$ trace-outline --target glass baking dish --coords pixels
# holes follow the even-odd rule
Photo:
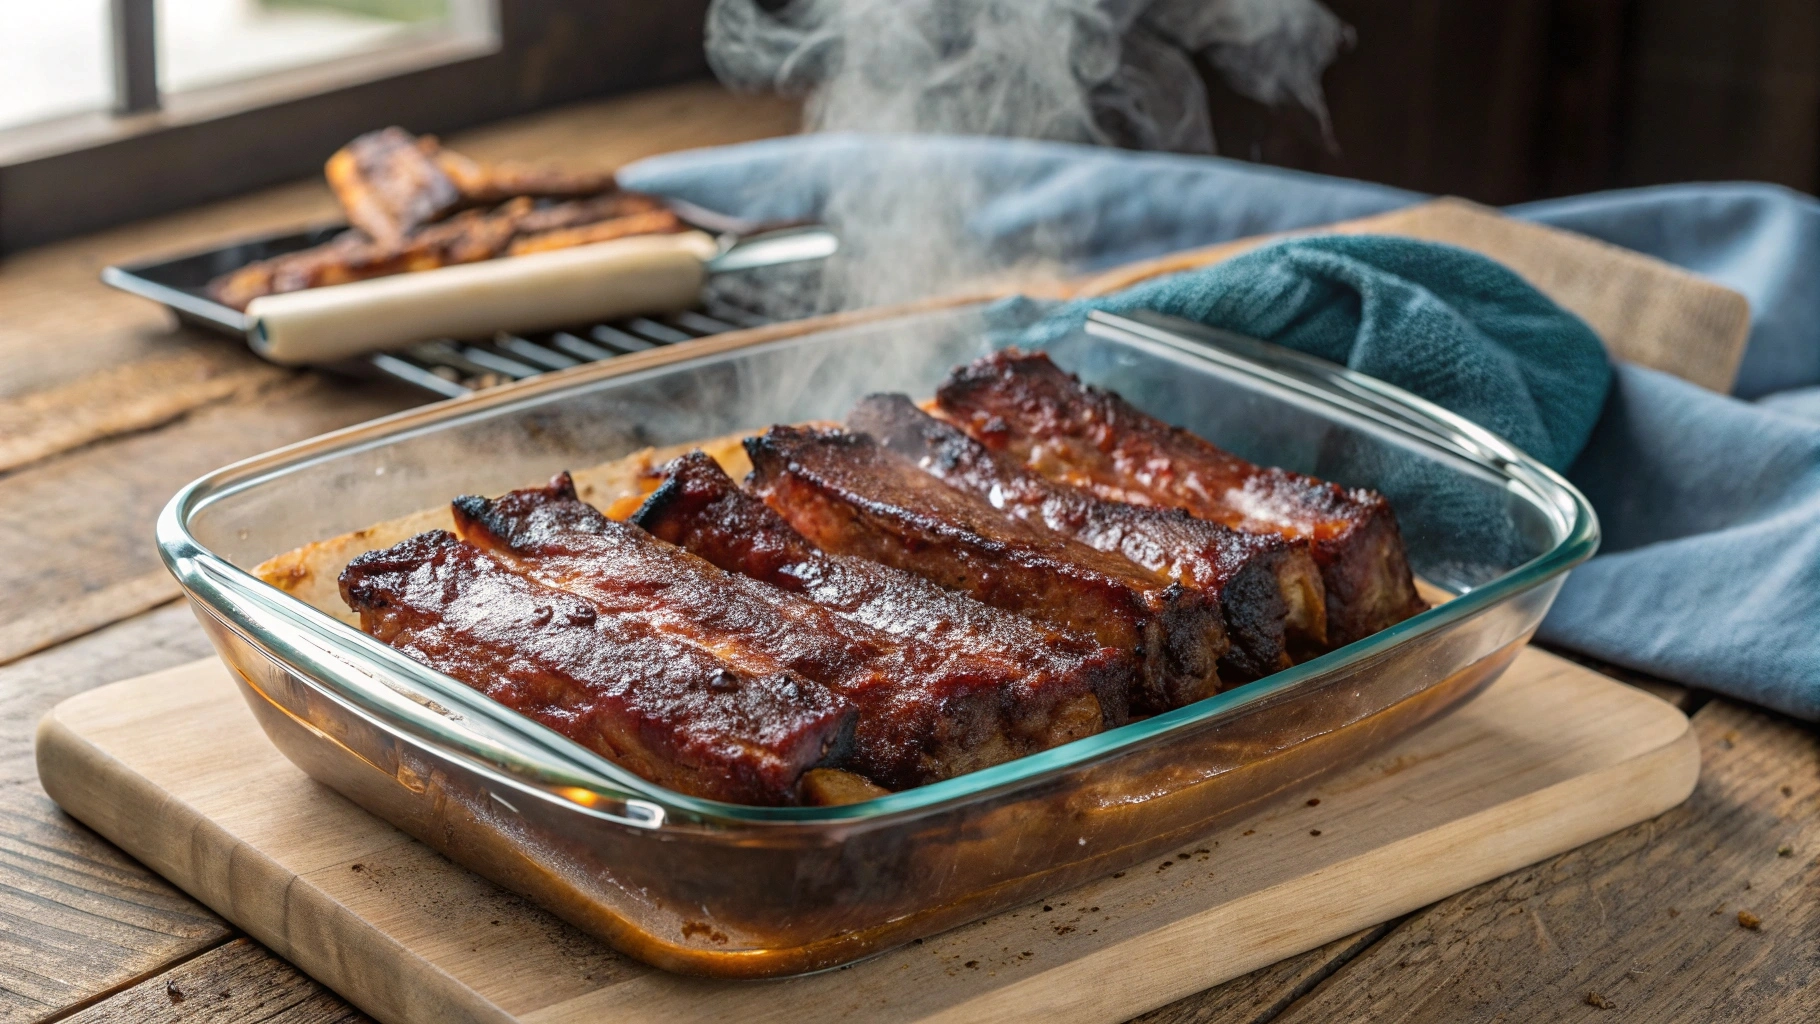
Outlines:
[[[271,740],[304,771],[453,859],[653,965],[692,974],[752,978],[821,970],[1047,895],[1169,850],[1292,786],[1354,763],[1457,706],[1495,679],[1528,640],[1570,569],[1596,549],[1599,528],[1587,501],[1557,475],[1478,426],[1384,384],[1276,347],[1163,319],[1102,316],[1046,347],[1060,365],[1248,458],[1384,491],[1398,512],[1415,572],[1458,597],[1356,644],[1193,705],[972,774],[850,806],[761,808],[691,798],[652,784],[259,580],[248,570],[273,554],[474,493],[494,494],[638,451],[787,422],[839,418],[858,396],[883,389],[927,396],[948,370],[995,345],[983,308],[970,305],[756,341],[729,337],[616,360],[350,428],[237,464],[194,482],[171,500],[157,524],[162,553]]]

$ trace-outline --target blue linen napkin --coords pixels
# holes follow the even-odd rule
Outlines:
[[[1567,472],[1599,510],[1605,538],[1601,554],[1572,574],[1539,634],[1543,639],[1690,685],[1712,688],[1812,721],[1820,720],[1820,286],[1820,201],[1764,184],[1652,187],[1528,204],[1507,211],[1663,258],[1742,292],[1752,304],[1752,330],[1734,396],[1717,395],[1648,369],[1622,364],[1609,370],[1610,392],[1588,437],[1583,392],[1599,384],[1597,370],[1531,367],[1524,358],[1551,352],[1547,339],[1527,338],[1516,348],[1485,306],[1450,301],[1433,281],[1398,273],[1378,292],[1407,299],[1418,288],[1440,302],[1422,316],[1438,324],[1454,314],[1505,356],[1482,362],[1532,399],[1533,421],[1472,397],[1484,393],[1437,366],[1434,339],[1413,339],[1403,351],[1394,333],[1356,338],[1344,361],[1370,358],[1361,368],[1478,419]],[[984,246],[1014,252],[1037,241],[1086,270],[1180,249],[1384,212],[1425,198],[1403,190],[1213,158],[1127,152],[1022,140],[807,136],[653,158],[622,170],[621,183],[749,218],[819,217],[835,183],[884,174],[906,147],[969,188],[975,206],[965,227]],[[1183,283],[1155,282],[1149,300],[1216,317],[1244,307],[1248,297],[1202,294]],[[1360,253],[1319,249],[1294,254],[1289,266],[1334,263],[1314,288],[1352,289],[1367,276]],[[1338,355],[1329,318],[1309,342]],[[1257,272],[1244,281],[1214,280],[1216,286],[1248,288],[1277,278]],[[1562,360],[1580,359],[1569,331],[1556,336]],[[1564,330],[1542,316],[1534,321],[1544,332]],[[1289,324],[1278,340],[1300,338]]]

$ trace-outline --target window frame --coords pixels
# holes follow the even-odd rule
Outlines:
[[[0,130],[0,255],[316,173],[327,155],[358,133],[396,123],[416,132],[443,133],[573,100],[699,78],[708,72],[700,41],[707,0],[493,0],[489,19],[458,19],[455,31],[374,51],[202,89],[158,95],[152,0],[111,0],[116,108]]]

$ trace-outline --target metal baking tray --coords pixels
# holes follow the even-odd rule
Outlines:
[[[775,303],[753,303],[750,288],[728,287],[729,281],[749,273],[799,263],[817,263],[838,248],[838,241],[826,229],[813,225],[760,225],[731,220],[690,206],[685,219],[717,233],[723,252],[709,262],[710,283],[698,309],[670,315],[629,318],[522,335],[502,333],[489,340],[434,338],[401,349],[335,364],[329,368],[352,375],[385,375],[441,397],[461,397],[486,388],[629,353],[772,322],[776,317]],[[321,245],[347,229],[346,224],[334,224],[255,238],[222,247],[170,258],[104,267],[100,279],[107,285],[166,306],[185,324],[246,341],[251,325],[245,314],[210,298],[206,285],[216,278],[252,263]],[[804,311],[790,308],[786,316]]]
[[[655,351],[341,431],[229,467],[196,481],[173,498],[157,523],[161,552],[273,743],[310,775],[473,870],[531,898],[638,959],[675,971],[725,977],[769,977],[829,968],[1119,870],[1204,834],[1282,791],[1357,762],[1461,704],[1498,676],[1527,642],[1570,569],[1597,548],[1598,522],[1584,498],[1556,474],[1480,427],[1375,380],[1271,346],[1166,321],[1103,316],[1046,346],[1058,364],[1250,459],[1384,491],[1398,512],[1414,570],[1458,597],[1353,645],[1196,704],[972,774],[850,806],[766,808],[696,799],[656,786],[257,579],[249,570],[272,555],[448,501],[456,493],[496,493],[637,451],[786,422],[839,418],[860,395],[882,389],[928,394],[948,370],[995,345],[980,307],[960,307],[747,344],[734,339]]]

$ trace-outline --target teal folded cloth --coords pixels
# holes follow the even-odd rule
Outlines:
[[[1553,468],[1564,471],[1581,452],[1599,419],[1613,371],[1597,334],[1500,263],[1453,246],[1396,237],[1361,235],[1308,237],[1276,243],[1209,267],[1173,274],[1110,295],[1064,304],[1025,330],[1023,338],[1034,345],[1076,330],[1091,310],[1121,313],[1149,310],[1283,345],[1348,367],[1413,392],[1488,427]],[[1008,318],[1023,319],[1035,313],[1026,300],[1013,300],[1024,308],[1002,310]]]

